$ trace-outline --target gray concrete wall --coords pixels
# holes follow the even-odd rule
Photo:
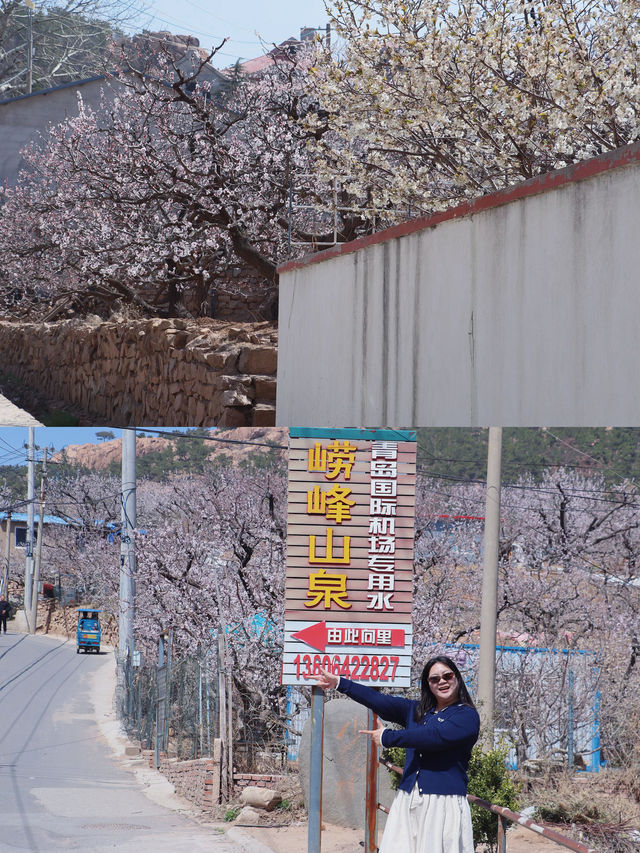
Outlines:
[[[630,425],[640,423],[640,395],[637,389],[640,300],[640,145],[527,183],[444,214],[322,253],[305,262],[289,264],[281,269],[277,411],[278,425],[314,426],[591,425]]]
[[[106,81],[102,78],[94,81],[75,84],[41,92],[37,92],[29,96],[21,97],[0,104],[0,183],[15,184],[18,173],[25,165],[20,153],[21,148],[40,134],[45,134],[51,126],[59,123],[78,112],[78,93],[82,94],[83,99],[88,105],[97,106],[100,98],[100,90],[106,86]]]

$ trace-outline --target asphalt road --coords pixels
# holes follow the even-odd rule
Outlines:
[[[116,849],[124,853],[138,853],[172,851],[239,853],[245,848],[235,843],[219,828],[205,825],[162,804],[168,795],[161,782],[152,782],[115,753],[107,725],[117,726],[111,709],[112,683],[105,684],[104,674],[113,672],[113,653],[77,655],[74,644],[53,638],[10,633],[0,635],[0,851],[30,851],[81,850],[92,853]],[[147,777],[160,779],[160,775],[147,769]],[[155,785],[158,789],[152,800],[148,795]]]

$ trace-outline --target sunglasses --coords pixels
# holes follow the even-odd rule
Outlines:
[[[436,676],[430,676],[428,679],[430,685],[436,685],[442,680],[448,683],[452,681],[455,677],[455,674],[453,672],[449,671]]]

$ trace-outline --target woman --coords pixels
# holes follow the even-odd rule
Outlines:
[[[467,798],[467,772],[472,748],[479,735],[479,716],[456,665],[449,657],[441,655],[428,660],[421,675],[421,699],[414,700],[382,694],[372,688],[322,670],[316,681],[322,689],[335,688],[361,704],[371,709],[382,718],[402,726],[400,730],[386,728],[380,722],[375,730],[360,732],[370,736],[379,747],[406,747],[405,764],[397,795],[391,807],[379,853],[474,853],[471,819]]]

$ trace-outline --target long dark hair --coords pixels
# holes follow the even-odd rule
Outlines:
[[[453,660],[447,656],[443,655],[438,655],[428,660],[423,669],[421,677],[421,697],[415,709],[415,717],[416,721],[420,721],[428,712],[433,711],[436,707],[436,699],[429,686],[429,673],[431,669],[436,663],[440,663],[450,668],[453,672],[457,680],[458,690],[458,703],[465,704],[475,708],[475,706],[457,666]]]

